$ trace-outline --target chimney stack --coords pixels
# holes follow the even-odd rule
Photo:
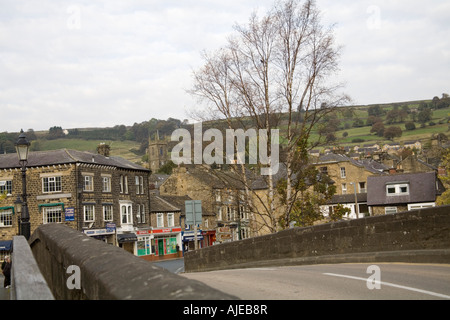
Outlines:
[[[97,148],[97,150],[98,154],[102,155],[106,157],[109,157],[110,153],[110,146],[108,144],[104,143],[100,143]]]

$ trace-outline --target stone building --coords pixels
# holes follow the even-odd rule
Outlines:
[[[164,165],[166,164],[169,159],[168,156],[168,149],[167,142],[159,139],[159,134],[157,131],[156,135],[155,140],[149,139],[148,156],[149,167],[152,172],[155,173]]]
[[[356,218],[356,214],[359,213],[359,217],[369,214],[369,209],[367,203],[367,180],[369,176],[378,175],[385,175],[388,167],[376,161],[370,159],[356,160],[341,154],[328,154],[319,158],[314,164],[319,171],[323,174],[327,174],[333,181],[336,187],[336,192],[328,206],[325,210],[330,210],[339,203],[352,210],[348,218]]]
[[[149,176],[152,171],[119,157],[109,157],[94,153],[64,149],[50,151],[30,152],[27,165],[27,200],[31,225],[31,234],[40,224],[55,223],[61,223],[109,243],[120,246],[136,255],[136,231],[150,228],[149,219],[150,204],[149,193]],[[7,198],[0,201],[0,240],[11,240],[18,232],[18,216],[14,208],[14,203],[18,196],[22,194],[22,178],[19,162],[16,154],[5,154],[0,156],[0,181],[1,191],[7,192]]]
[[[202,200],[202,222],[200,228],[202,230],[206,245],[216,242],[220,242],[243,239],[252,236],[249,212],[246,201],[243,196],[243,185],[232,173],[224,171],[211,169],[207,167],[191,165],[192,166],[181,166],[174,169],[172,175],[166,179],[160,187],[160,196],[176,195],[181,196],[189,196],[192,200]]]
[[[368,184],[369,188],[368,197],[368,204],[371,208],[372,214],[377,215],[388,214],[417,209],[430,207],[434,207],[436,199],[445,189],[442,183],[437,176],[436,172],[429,172],[393,174],[381,176],[373,176],[368,178]]]
[[[179,257],[181,255],[182,243],[181,209],[170,202],[155,194],[150,194],[151,209],[150,210],[150,220],[149,222],[152,227],[146,230],[139,230],[136,232],[137,236],[137,255],[147,260],[156,260]]]

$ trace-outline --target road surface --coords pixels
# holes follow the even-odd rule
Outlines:
[[[200,281],[212,287],[245,300],[352,300],[397,300],[450,299],[450,265],[430,264],[382,263],[375,264],[342,264],[297,266],[239,269],[194,273],[183,273],[182,276]]]
[[[152,262],[155,265],[163,268],[169,271],[177,274],[180,273],[184,272],[184,258],[178,258],[180,259],[176,259],[164,260]]]

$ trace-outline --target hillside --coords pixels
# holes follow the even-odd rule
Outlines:
[[[405,141],[418,140],[424,143],[428,142],[434,134],[442,133],[449,137],[450,110],[450,106],[443,107],[439,109],[432,109],[431,119],[421,123],[418,119],[419,110],[425,105],[429,105],[433,102],[430,100],[422,100],[391,104],[379,105],[383,112],[379,117],[382,121],[385,128],[397,126],[401,128],[402,132],[401,137],[395,137],[393,140],[401,143]],[[333,131],[336,140],[329,144],[334,145],[349,146],[374,143],[384,144],[392,141],[382,136],[378,136],[374,133],[371,133],[372,125],[367,123],[369,116],[369,108],[377,105],[370,105],[368,106],[358,106],[342,108],[337,114],[337,130]],[[404,119],[389,123],[388,119],[389,111],[396,109],[399,110],[405,110]],[[414,124],[415,129],[407,130],[405,124],[409,122]],[[311,140],[317,139],[319,131],[319,127],[311,136]],[[349,118],[349,114],[348,110],[352,111],[353,115]]]
[[[317,141],[321,132],[323,141],[330,132],[335,137],[324,144],[321,144],[320,149],[324,149],[332,146],[351,146],[375,143],[382,144],[392,141],[371,132],[370,116],[376,108],[379,112],[376,117],[383,123],[385,128],[396,126],[402,130],[401,136],[393,138],[395,142],[418,140],[424,143],[430,140],[433,134],[443,133],[450,138],[450,98],[444,96],[440,99],[436,97],[431,100],[410,101],[386,104],[342,107],[321,122],[312,133],[310,138],[311,142]],[[154,137],[158,131],[159,136],[168,140],[175,129],[182,127],[192,127],[187,122],[172,118],[165,120],[153,119],[135,124],[129,127],[118,125],[112,128],[83,128],[64,130],[59,127],[50,128],[48,132],[38,132],[30,131],[26,134],[32,142],[32,151],[49,150],[65,148],[78,150],[95,152],[99,143],[108,143],[111,147],[111,155],[120,156],[131,161],[145,165],[146,159],[146,151],[149,137]],[[0,133],[0,152],[15,152],[14,143],[17,138],[17,133]],[[419,113],[425,109],[431,109],[431,114],[428,120],[420,122]],[[391,110],[402,111],[402,115],[393,120]],[[409,122],[413,122],[415,129],[407,130],[405,125]],[[223,127],[223,123],[217,123],[218,128]],[[283,136],[282,128],[279,136]]]

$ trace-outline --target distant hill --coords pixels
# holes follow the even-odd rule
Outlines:
[[[350,146],[374,143],[384,144],[391,141],[383,137],[370,132],[372,128],[371,120],[374,115],[382,122],[385,128],[396,126],[400,127],[402,131],[401,137],[395,137],[393,141],[419,140],[426,143],[434,134],[441,133],[446,134],[449,138],[450,114],[450,97],[443,95],[442,98],[435,97],[430,100],[411,101],[381,104],[348,106],[338,108],[335,113],[326,118],[311,132],[310,141],[317,141],[320,135],[326,138],[328,133],[333,135],[328,143],[322,144],[321,149],[332,146]],[[107,143],[111,145],[111,154],[123,157],[131,161],[145,165],[149,138],[154,138],[158,132],[159,137],[168,140],[174,130],[178,128],[191,128],[193,124],[173,118],[165,120],[154,119],[137,123],[132,126],[118,125],[106,128],[84,128],[64,129],[60,127],[54,127],[46,131],[35,132],[31,129],[26,135],[32,142],[32,150],[49,150],[67,148],[83,151],[95,151],[99,143]],[[18,133],[0,133],[0,153],[8,153],[15,152],[14,143],[17,139]],[[422,122],[418,114],[425,109],[431,109],[431,119]],[[208,124],[223,129],[227,128],[224,122],[218,122]],[[330,132],[321,132],[327,127]],[[406,123],[413,123],[408,125],[410,130],[406,128]],[[397,110],[397,117],[393,117],[396,113],[392,110]],[[284,135],[281,127],[280,136]]]
[[[335,115],[335,117],[327,121],[333,120],[338,124],[333,132],[336,140],[330,142],[329,145],[350,145],[373,143],[386,143],[391,141],[382,136],[378,136],[374,133],[371,133],[372,125],[370,116],[377,109],[382,112],[376,115],[386,128],[397,126],[401,128],[402,132],[401,137],[395,137],[394,141],[400,142],[412,140],[418,140],[425,143],[430,140],[433,134],[443,133],[450,137],[450,99],[445,97],[443,104],[435,106],[432,100],[410,101],[397,103],[361,106],[342,107]],[[431,112],[430,120],[421,121],[421,112],[428,108]],[[317,139],[321,128],[317,128],[310,139]],[[325,124],[330,126],[330,122]]]

